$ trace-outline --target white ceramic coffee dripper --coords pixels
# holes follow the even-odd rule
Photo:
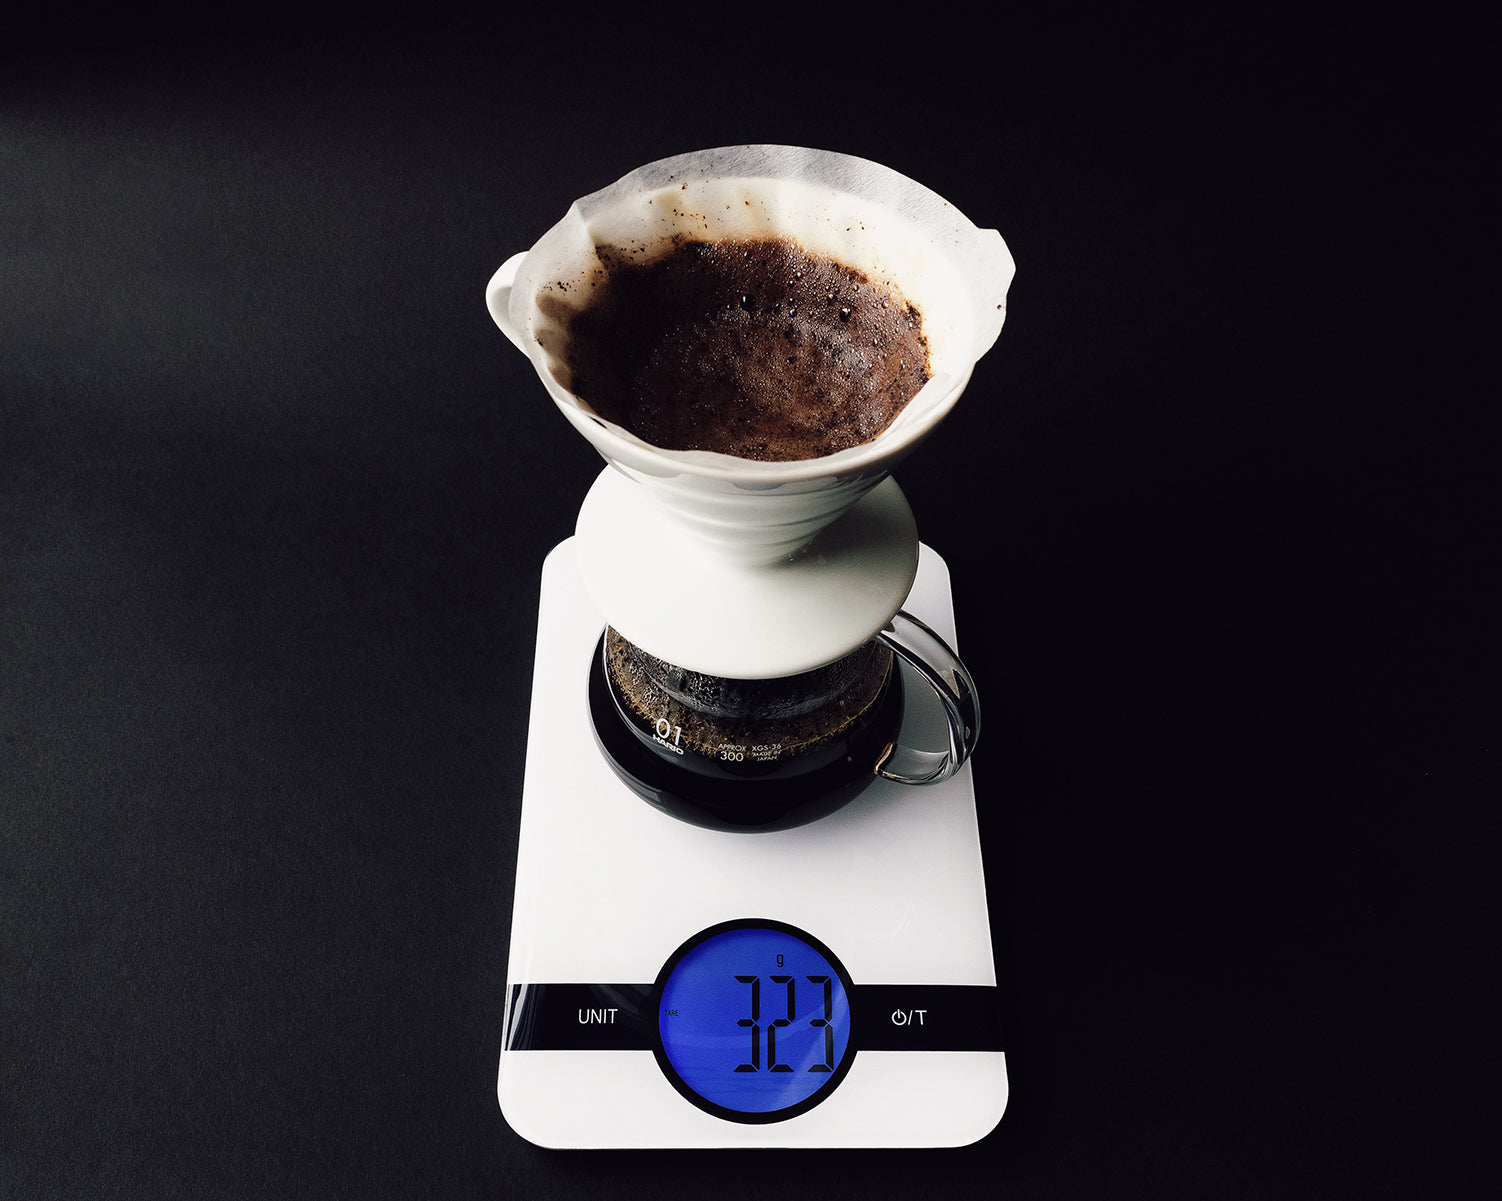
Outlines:
[[[1002,326],[1014,263],[998,232],[978,229],[944,199],[893,170],[862,159],[799,147],[741,146],[690,153],[650,164],[578,202],[530,250],[509,259],[488,283],[487,306],[498,326],[531,361],[554,403],[609,464],[585,499],[576,531],[585,583],[609,622],[631,642],[672,663],[708,674],[747,678],[789,675],[828,663],[872,638],[899,611],[916,574],[918,543],[914,517],[889,473],[949,412]],[[717,453],[658,449],[602,418],[570,392],[564,325],[602,269],[597,246],[648,256],[681,238],[708,239],[784,235],[893,286],[921,312],[930,352],[930,380],[882,434],[868,443],[814,460],[758,463]]]

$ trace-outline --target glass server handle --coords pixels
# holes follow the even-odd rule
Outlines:
[[[947,751],[930,751],[894,744],[875,770],[880,777],[907,784],[929,784],[943,781],[957,772],[976,746],[980,724],[980,712],[973,679],[956,654],[936,632],[905,611],[899,611],[877,637],[924,678],[943,707],[947,723],[949,745]]]

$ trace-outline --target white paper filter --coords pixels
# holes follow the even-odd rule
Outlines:
[[[784,236],[889,285],[919,309],[929,344],[931,380],[874,442],[820,460],[826,470],[837,469],[841,458],[867,460],[885,444],[914,442],[951,408],[978,358],[994,344],[1005,317],[1006,293],[1016,268],[998,232],[979,229],[942,197],[888,167],[846,155],[797,147],[739,146],[690,153],[640,167],[609,187],[576,201],[561,221],[538,241],[517,271],[508,312],[554,401],[589,413],[589,408],[566,390],[570,372],[563,358],[566,320],[588,298],[590,278],[603,269],[594,247],[607,244],[645,257],[666,250],[675,240]],[[790,465],[731,460],[742,479],[786,476]],[[687,465],[726,464],[728,457],[706,452],[655,450]],[[629,443],[646,446],[619,426],[600,422]]]

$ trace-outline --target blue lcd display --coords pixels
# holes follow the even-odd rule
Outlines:
[[[781,923],[750,921],[718,926],[689,941],[665,968],[659,1012],[660,1060],[668,1076],[691,1101],[722,1116],[745,1121],[771,1121],[793,1116],[817,1104],[842,1079],[851,1054],[848,978],[829,952],[804,933]]]

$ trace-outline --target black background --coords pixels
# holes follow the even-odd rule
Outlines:
[[[1496,1069],[1497,445],[1482,422],[1498,393],[1478,367],[1494,340],[1495,135],[1482,63],[1495,26],[1417,19],[1094,19],[1069,6],[1023,22],[928,6],[911,22],[853,5],[747,11],[718,29],[701,9],[557,9],[547,18],[203,16],[187,24],[58,10],[50,30],[13,26],[0,49],[0,1195],[9,1198],[677,1197],[1404,1198],[1496,1196]],[[483,310],[485,280],[582,196],[655,157],[757,140],[816,145],[886,162],[1002,232],[1019,263],[1005,328],[951,419],[898,473],[924,536],[952,567],[962,651],[980,683],[988,725],[975,764],[1013,1097],[998,1130],[973,1148],[924,1153],[554,1153],[530,1147],[504,1125],[495,1087],[539,572],[600,466]]]

